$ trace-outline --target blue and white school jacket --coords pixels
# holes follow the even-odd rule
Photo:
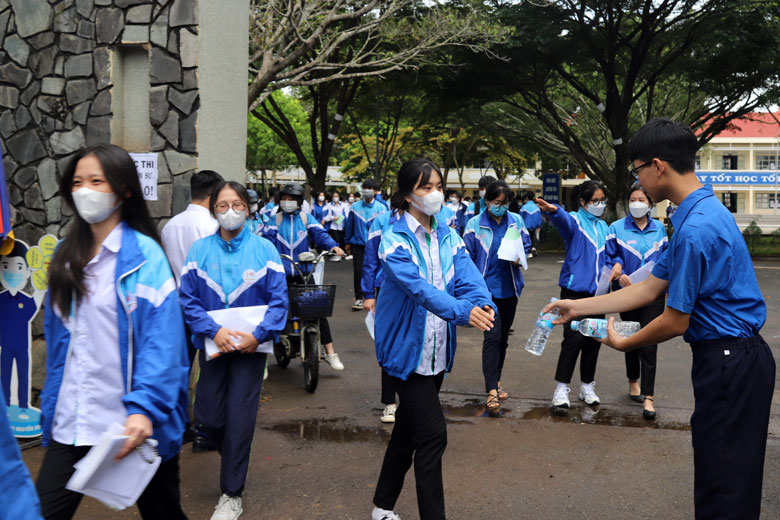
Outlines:
[[[271,242],[280,254],[286,254],[297,260],[298,256],[301,252],[309,251],[309,238],[313,241],[316,247],[322,250],[330,250],[338,245],[329,235],[318,221],[311,215],[299,210],[293,213],[278,212],[263,230],[262,236]],[[287,276],[295,276],[296,272],[289,260],[281,259]]]
[[[649,218],[646,227],[641,231],[630,214],[624,218],[614,222],[609,226],[606,241],[607,266],[611,267],[616,264],[620,263],[624,274],[629,275],[647,263],[653,261],[657,263],[662,254],[668,246],[668,236],[662,223],[655,219]],[[615,284],[615,289],[620,288],[619,284]]]
[[[450,209],[447,205],[443,205],[440,211],[436,216],[437,220],[442,221],[446,226],[454,228],[457,224],[457,216],[455,212]]]
[[[391,225],[398,220],[398,212],[394,210],[382,213],[373,220],[371,226],[365,248],[361,281],[361,288],[364,294],[364,299],[371,299],[375,298],[375,290],[381,287],[385,277],[378,255],[379,247],[382,238],[382,234],[389,225]]]
[[[122,222],[122,244],[117,256],[115,280],[117,291],[117,321],[123,378],[126,382],[126,393],[122,400],[129,414],[142,414],[151,420],[153,428],[153,438],[158,441],[158,452],[164,462],[179,453],[186,421],[189,366],[184,325],[175,282],[163,249],[157,242]],[[51,440],[52,426],[69,351],[71,334],[55,307],[47,297],[44,326],[47,345],[46,380],[41,396],[43,445],[48,446]],[[73,302],[71,313],[76,309]]]
[[[267,305],[268,309],[262,321],[253,332],[255,339],[261,344],[272,339],[276,339],[285,326],[288,306],[286,278],[279,254],[274,246],[268,240],[251,233],[245,225],[241,232],[229,242],[224,240],[219,232],[196,241],[191,247],[181,275],[180,298],[186,323],[193,333],[193,343],[196,348],[204,349],[204,337],[214,338],[220,327],[206,312],[228,308]]]
[[[382,202],[375,200],[368,204],[361,200],[353,203],[345,224],[345,242],[348,244],[365,246],[372,221],[380,214],[388,211],[387,206]]]
[[[490,213],[486,211],[468,221],[464,232],[463,239],[472,260],[484,278],[488,265],[488,257],[493,239],[493,232],[489,223]],[[523,220],[519,214],[507,212],[504,217],[509,219],[507,229],[513,228],[519,230],[522,237],[524,249],[527,255],[531,250],[531,239]],[[510,269],[514,283],[515,295],[520,297],[524,284],[522,273],[518,266],[511,262]]]
[[[558,205],[558,211],[550,215],[550,220],[555,226],[565,241],[566,255],[559,279],[559,286],[573,291],[594,294],[597,288],[601,270],[606,262],[605,244],[608,227],[605,221],[590,214],[582,207],[576,212],[568,213]]]
[[[401,218],[384,231],[379,247],[379,257],[386,277],[381,290],[377,304],[375,335],[375,347],[379,365],[392,376],[405,380],[419,367],[424,348],[426,319],[427,313],[431,312],[448,322],[448,358],[446,372],[451,371],[456,348],[456,325],[468,325],[472,307],[489,305],[495,310],[490,293],[468,254],[462,239],[455,231],[442,223],[435,222],[439,247],[439,254],[446,291],[438,290],[428,282],[427,266],[421,249],[414,234],[409,228],[405,219]]]
[[[533,230],[541,227],[542,223],[542,218],[540,209],[533,201],[529,200],[520,208],[519,214],[523,219],[527,228]]]

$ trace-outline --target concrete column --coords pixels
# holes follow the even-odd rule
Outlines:
[[[200,26],[198,60],[199,90],[201,107],[198,118],[198,169],[214,169],[226,179],[244,183],[246,168],[247,111],[248,81],[249,0],[222,0],[218,2],[210,1],[199,1]]]

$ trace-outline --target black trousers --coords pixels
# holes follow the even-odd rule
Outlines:
[[[353,257],[353,286],[356,300],[364,300],[364,294],[361,287],[362,272],[365,249],[365,245],[360,245],[350,244],[350,251]]]
[[[385,370],[380,367],[381,373],[381,403],[385,405],[394,404],[396,403],[396,395],[393,387],[392,378]]]
[[[338,230],[330,229],[329,233],[331,237],[339,246],[342,250],[345,246],[345,234],[344,230]]]
[[[485,389],[486,393],[496,389],[500,380],[508,345],[509,331],[514,320],[518,298],[514,296],[509,298],[492,298],[498,310],[492,329],[484,333],[482,355],[482,369],[485,382]]]
[[[374,504],[378,507],[389,510],[393,509],[402,489],[405,475],[409,468],[414,463],[419,515],[421,520],[444,519],[445,515],[441,460],[447,444],[446,424],[438,395],[444,376],[444,372],[434,376],[423,376],[412,373],[406,381],[391,376],[392,383],[399,396],[400,402],[392,435],[387,448],[374,497]]]
[[[631,381],[640,381],[641,395],[654,396],[654,386],[656,371],[657,350],[658,344],[638,348],[625,353],[625,361],[627,378]],[[642,328],[664,312],[665,302],[662,298],[646,306],[632,311],[620,313],[621,320],[639,322]]]
[[[695,478],[694,494],[696,519],[758,519],[760,515],[763,473],[770,409],[775,383],[775,362],[771,351],[761,336],[757,335],[750,338],[724,338],[691,344],[693,353],[692,378],[695,402],[691,423]]]
[[[207,361],[204,351],[200,351],[199,358],[201,371],[196,390],[195,415],[198,422],[202,424],[210,439],[217,447],[221,456],[220,479],[221,492],[232,497],[241,496],[245,485],[259,404],[266,358],[266,354],[260,353],[250,354],[228,353]]]
[[[593,338],[587,337],[575,330],[571,330],[568,322],[564,326],[564,338],[562,342],[555,377],[556,381],[567,384],[571,382],[577,360],[580,356],[580,374],[582,383],[590,383],[594,381],[597,362],[601,344]],[[592,297],[593,294],[574,291],[561,287],[560,299],[580,299]],[[604,318],[604,315],[582,316],[580,319],[591,318]]]
[[[83,496],[82,494],[68,490],[65,486],[75,471],[73,465],[85,456],[91,447],[65,445],[52,441],[44,456],[36,484],[41,504],[43,517],[47,520],[67,520],[73,517]],[[162,463],[146,488],[137,501],[137,506],[143,520],[186,520],[187,518],[181,508],[179,484],[179,475],[178,454],[176,456]]]

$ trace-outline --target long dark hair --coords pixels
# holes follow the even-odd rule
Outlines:
[[[588,180],[575,187],[572,193],[572,205],[576,212],[581,206],[580,199],[584,200],[586,204],[589,202],[596,190],[602,190],[606,196],[606,191],[604,187],[600,182],[592,180]]]
[[[121,209],[121,220],[137,231],[152,238],[159,244],[161,243],[159,234],[146,205],[134,161],[125,150],[115,145],[101,144],[79,150],[64,170],[59,187],[61,195],[74,214],[71,224],[50,265],[49,276],[49,291],[51,300],[59,309],[63,316],[69,315],[74,293],[77,303],[87,292],[84,280],[84,268],[91,259],[94,247],[94,237],[89,223],[80,217],[74,203],[72,195],[72,185],[77,163],[86,156],[94,156],[99,162],[107,180],[113,191],[122,202]]]
[[[417,158],[405,162],[401,167],[397,176],[397,181],[398,187],[391,197],[391,206],[395,209],[404,210],[408,210],[409,204],[405,197],[411,194],[417,186],[426,184],[430,179],[432,171],[436,171],[442,179],[442,190],[446,192],[445,180],[439,167],[434,164],[431,160],[423,158]]]

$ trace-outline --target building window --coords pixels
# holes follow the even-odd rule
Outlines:
[[[776,197],[775,193],[756,193],[756,209],[769,209],[777,207],[780,208],[780,203],[777,202],[780,201],[780,197]]]
[[[722,160],[722,168],[725,170],[734,170],[738,169],[738,155],[723,155]]]
[[[776,169],[777,155],[756,155],[756,170],[772,170]]]
[[[701,169],[701,155],[699,154],[698,153],[695,157],[695,170],[697,170],[697,171]]]
[[[729,209],[729,212],[736,213],[738,208],[737,207],[738,197],[736,193],[724,192],[722,195],[722,201],[725,207]]]

